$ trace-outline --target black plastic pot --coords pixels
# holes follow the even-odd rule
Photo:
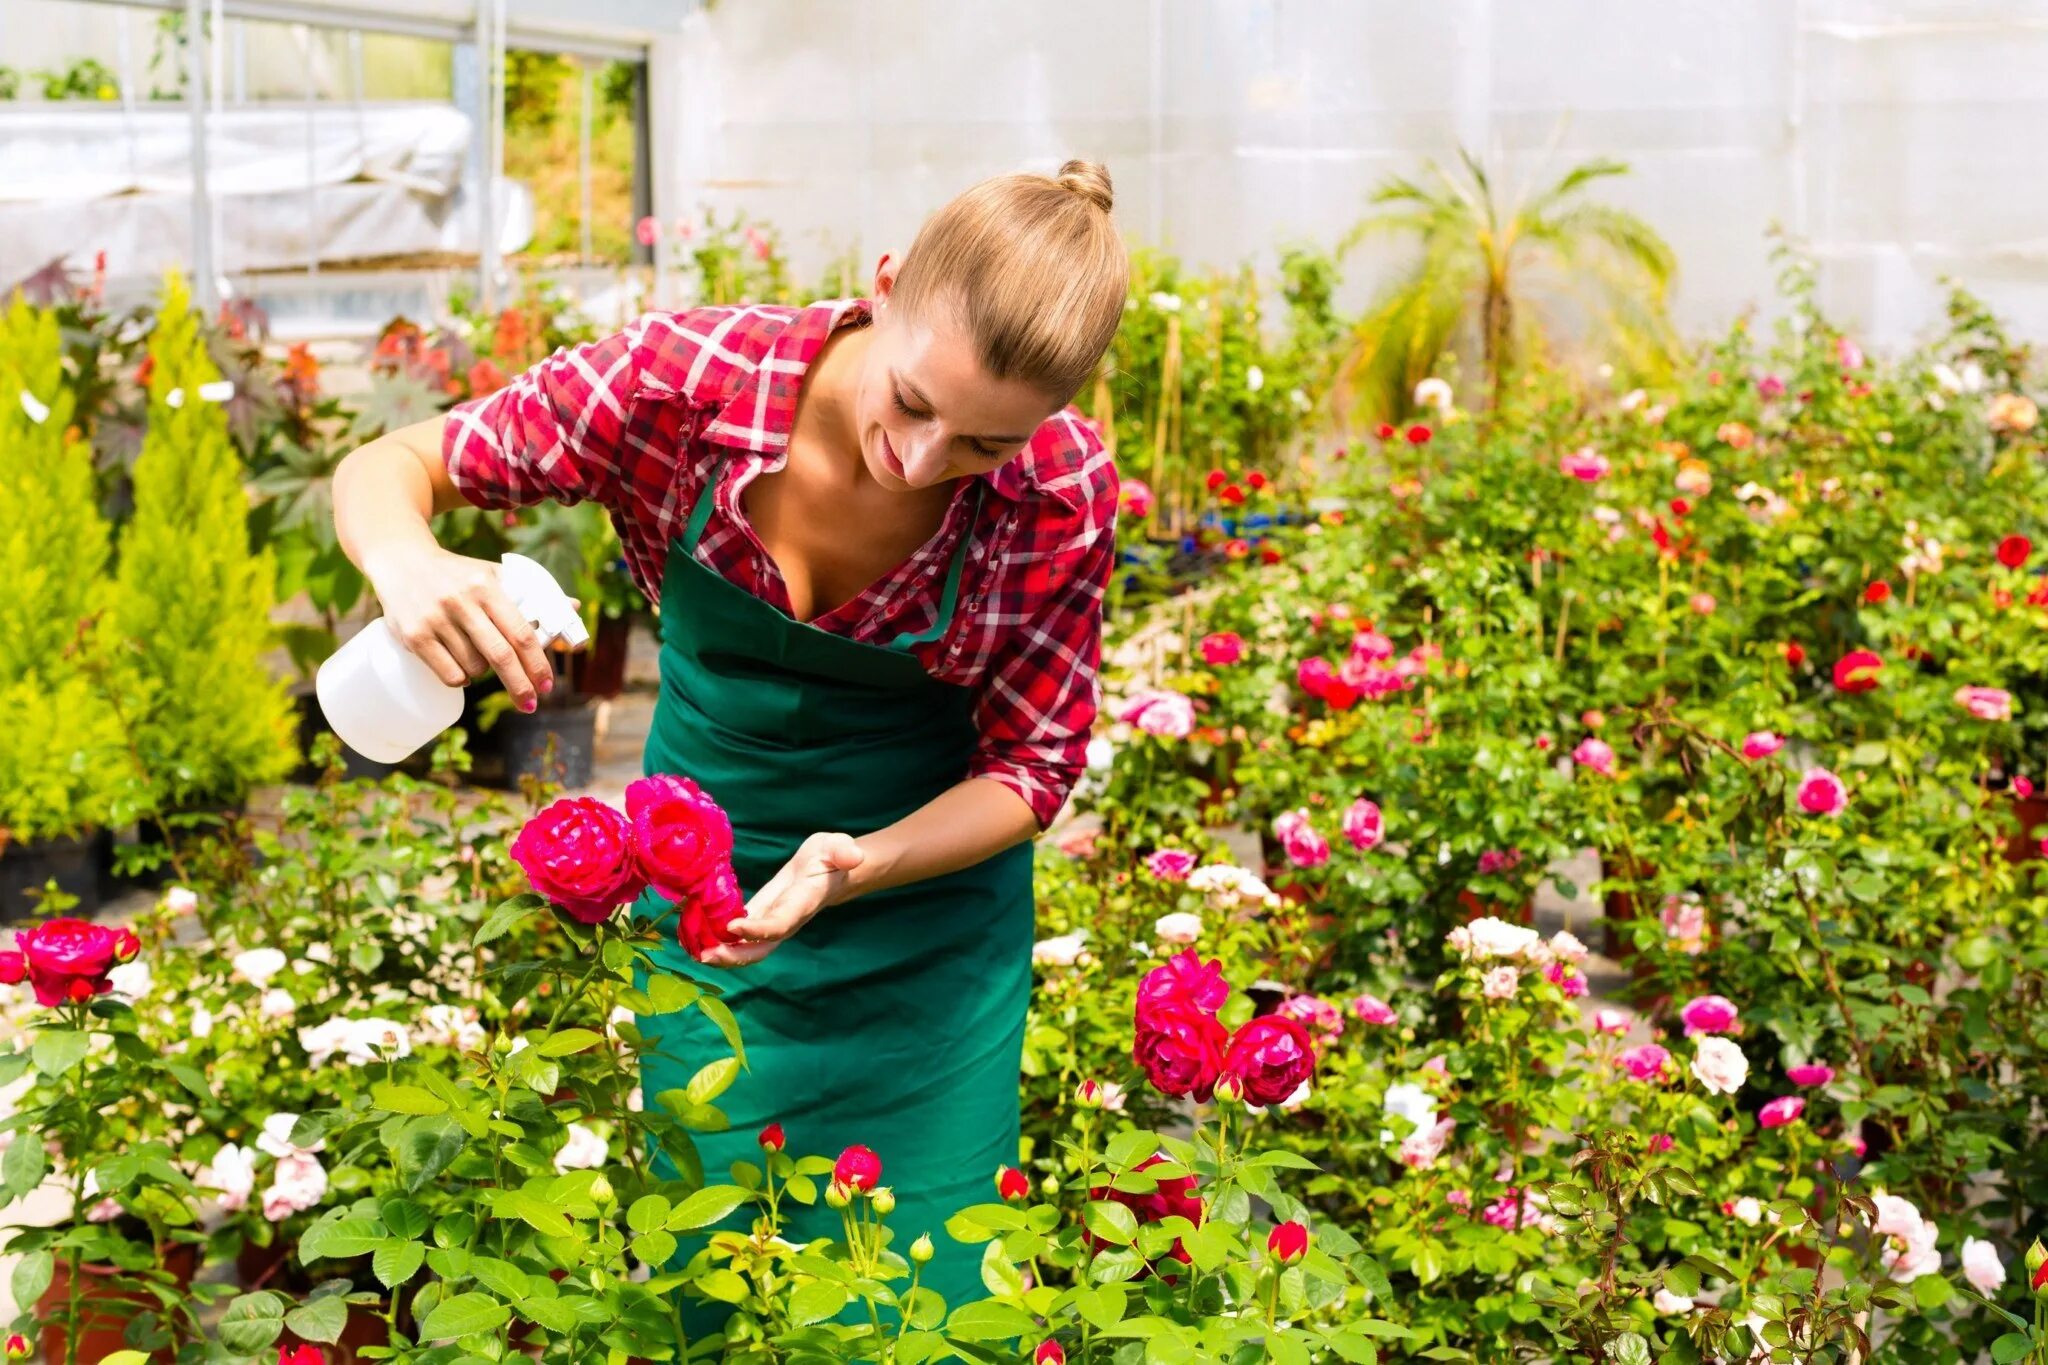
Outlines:
[[[302,759],[291,780],[309,785],[320,777],[320,770],[312,760],[315,741],[332,732],[320,710],[316,694],[308,690],[294,697],[298,712],[298,743]],[[426,772],[431,745],[425,746],[420,753],[398,763],[385,763],[367,758],[342,744],[343,773],[346,779],[378,781],[402,770],[421,776]]]
[[[502,713],[484,734],[486,745],[498,761],[499,779],[507,788],[516,788],[529,776],[573,789],[589,785],[594,775],[596,706],[585,702],[565,707],[544,707],[530,714],[511,709]]]
[[[61,891],[78,898],[78,904],[71,913],[88,917],[97,911],[101,902],[102,882],[108,867],[112,842],[111,832],[101,830],[86,835],[30,843],[10,842],[0,849],[0,921],[22,921],[30,917],[36,905],[29,892],[42,890],[53,878]]]

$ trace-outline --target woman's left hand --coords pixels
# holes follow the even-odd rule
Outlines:
[[[806,839],[791,860],[748,901],[744,916],[729,923],[728,931],[742,942],[712,949],[701,960],[709,966],[742,967],[762,960],[782,942],[792,936],[820,910],[844,898],[849,888],[849,874],[865,860],[865,853],[852,837],[841,833],[819,833]]]

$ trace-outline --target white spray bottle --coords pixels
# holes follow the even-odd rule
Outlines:
[[[417,751],[455,723],[464,709],[464,689],[445,685],[425,662],[405,648],[380,616],[323,663],[316,676],[316,697],[330,727],[352,750],[374,761],[394,763]],[[545,643],[558,639],[575,646],[589,639],[573,602],[539,563],[519,554],[506,554],[499,570],[505,591]]]

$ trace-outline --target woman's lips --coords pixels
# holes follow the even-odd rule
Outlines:
[[[885,466],[893,476],[900,480],[907,482],[907,477],[903,466],[895,453],[886,433],[882,433],[882,450]]]

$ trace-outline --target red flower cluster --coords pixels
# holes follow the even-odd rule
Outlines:
[[[16,933],[17,951],[0,951],[0,982],[15,984],[28,979],[39,1005],[51,1007],[66,1003],[83,1003],[112,989],[108,974],[113,966],[134,959],[141,949],[136,934],[125,928],[117,930],[74,918],[56,918]]]
[[[1278,1103],[1293,1094],[1313,1073],[1315,1056],[1311,1039],[1299,1021],[1277,1016],[1250,1019],[1232,1035],[1215,1017],[1230,994],[1218,961],[1203,962],[1191,949],[1176,955],[1142,979],[1137,996],[1133,1057],[1155,1087],[1169,1096],[1191,1096],[1201,1103],[1212,1099],[1219,1081],[1229,1077],[1237,1094],[1248,1104],[1263,1106]]]
[[[637,780],[627,788],[625,813],[591,797],[559,800],[528,820],[509,848],[536,891],[580,923],[598,924],[649,888],[678,905],[678,942],[697,959],[716,946],[734,941],[727,926],[744,914],[744,903],[731,862],[733,839],[729,820],[711,797],[686,777],[662,775]]]

